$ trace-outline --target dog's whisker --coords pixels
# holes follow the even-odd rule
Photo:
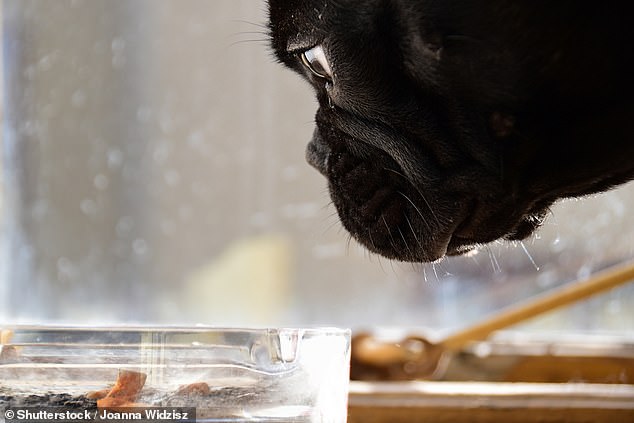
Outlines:
[[[235,41],[229,44],[229,47],[233,47],[237,45],[249,43],[256,44],[261,44],[263,43],[268,44],[269,41],[266,39],[248,39],[244,40],[241,40]]]
[[[411,223],[410,219],[406,216],[405,215],[406,222],[407,222],[410,229],[419,247],[422,248],[422,246],[421,242],[417,236],[415,231]]]
[[[350,250],[352,239],[353,239],[352,235],[348,233],[347,239],[346,242],[346,256],[349,257],[350,255]]]
[[[341,225],[338,224],[340,223],[338,219],[334,219],[324,230],[324,235],[328,233],[332,230],[337,226],[339,227],[338,233],[341,233]],[[328,217],[331,218],[335,216],[333,216]]]
[[[392,260],[390,260],[390,265],[392,272],[393,275],[397,275],[397,272],[394,266],[394,261]]]
[[[231,22],[237,23],[241,23],[246,24],[264,29],[269,30],[269,26],[265,24],[253,22],[245,20],[237,19],[232,19]]]
[[[384,215],[382,213],[381,218],[389,235],[390,239],[390,243],[392,247],[393,251],[397,251],[397,248],[395,240],[390,229],[389,225],[388,225]]]
[[[408,243],[403,233],[399,227],[398,230],[398,231],[408,252],[410,253],[410,257],[414,258],[414,255],[408,244]]]
[[[332,230],[335,226],[340,224],[340,219],[339,221],[338,216],[332,215],[328,215],[330,216],[325,216],[322,220],[324,225],[326,225],[325,229],[328,231]]]
[[[387,275],[387,272],[383,264],[383,261],[381,256],[376,255],[377,259],[378,262],[381,270],[384,275]]]
[[[371,231],[372,230],[368,229],[368,238],[373,249],[376,249],[376,246],[373,240]]]
[[[402,196],[410,203],[417,213],[421,218],[422,221],[429,230],[433,230],[432,229],[427,221],[425,217],[417,206],[407,195],[400,191],[397,192]]]
[[[442,257],[444,258],[438,260],[435,262],[439,267],[442,272],[442,277],[444,278],[452,275],[447,266],[447,264],[446,257]]]
[[[497,258],[490,248],[486,245],[486,249],[488,253],[494,273],[500,273],[501,269],[498,261]]]
[[[234,39],[241,37],[250,37],[257,36],[259,41],[266,41],[270,44],[270,33],[263,31],[234,31],[225,35],[224,39],[228,41]],[[259,37],[260,35],[262,38]]]
[[[226,37],[227,40],[235,39],[245,37],[258,37],[257,40],[270,42],[270,39],[268,34],[264,32],[260,31],[243,31],[239,32],[235,32],[228,35]],[[259,38],[260,35],[263,38]]]
[[[416,186],[402,173],[394,169],[388,168],[383,168],[386,170],[392,172],[401,177],[417,192],[429,210],[431,215],[439,226],[443,226],[435,212],[435,211],[431,206],[426,197],[420,189]]]
[[[523,241],[520,240],[519,243],[529,259],[536,271],[538,271],[541,269],[540,268],[536,263],[532,256],[529,252]]]
[[[338,231],[337,229],[337,233],[339,236],[342,232],[346,231],[346,233],[348,233],[343,226],[339,226]]]
[[[440,279],[437,272],[436,266],[436,262],[432,262],[432,267],[434,274],[436,278],[437,283]]]
[[[265,31],[238,31],[240,32],[235,32],[230,35],[233,36],[238,36],[246,34],[256,34],[263,35],[268,37],[269,35],[269,33]]]
[[[424,268],[423,264],[419,262],[413,262],[411,263],[412,267],[412,271],[418,275],[420,275]]]
[[[444,226],[443,224],[436,213],[436,212],[429,202],[426,197],[420,189],[412,184],[415,190],[420,196],[430,212],[431,215],[439,226]]]
[[[382,272],[385,274],[387,274],[383,265],[382,257],[380,255],[374,254],[370,251],[367,249],[365,250],[369,256],[370,257],[376,257]],[[373,251],[377,249],[372,237],[371,231],[372,230],[368,229],[368,238],[372,247]]]
[[[328,215],[322,217],[322,222],[324,223],[331,220],[335,219],[338,223],[338,215],[336,211],[326,214]],[[324,208],[323,211],[326,211]]]

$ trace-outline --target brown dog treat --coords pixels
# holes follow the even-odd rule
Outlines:
[[[181,396],[190,395],[195,395],[204,396],[210,394],[210,388],[208,384],[204,382],[199,382],[181,386],[175,394]]]
[[[85,396],[89,399],[97,400],[105,398],[107,396],[111,389],[109,388],[108,388],[100,390],[88,392]]]
[[[135,402],[139,394],[145,383],[147,375],[143,373],[129,370],[120,370],[114,386],[107,392],[105,396],[97,400],[97,407],[101,409],[115,410],[119,408],[142,407],[148,405]],[[94,395],[101,395],[103,391],[94,391]]]
[[[126,398],[131,401],[134,401],[143,387],[145,383],[147,376],[146,374],[139,372],[127,370],[120,370],[115,384],[106,397]]]

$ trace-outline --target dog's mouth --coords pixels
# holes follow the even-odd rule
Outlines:
[[[470,207],[463,221],[453,233],[447,249],[447,255],[459,255],[467,253],[482,245],[500,238],[510,241],[516,241],[524,239],[529,236],[541,226],[547,214],[548,207],[534,206],[531,210],[521,216],[513,216],[506,212],[507,208],[501,207],[506,216],[502,219],[498,219],[496,211],[484,210],[488,215],[482,218],[477,207]]]
[[[330,132],[329,142],[324,141],[319,126],[307,148],[307,161],[328,179],[330,194],[343,225],[350,234],[370,251],[391,259],[414,262],[429,262],[466,249],[466,245],[450,246],[453,232],[461,221],[459,217],[464,214],[459,202],[449,201],[430,189],[423,191],[412,184],[394,159],[381,150],[366,145],[362,155],[349,151],[349,142],[359,142],[329,127],[325,131]]]
[[[425,182],[413,181],[391,155],[379,148],[371,146],[335,128],[329,123],[319,119],[313,137],[307,148],[307,161],[328,179],[330,195],[343,225],[354,238],[370,251],[391,259],[412,262],[433,262],[447,255],[458,255],[466,253],[483,244],[502,238],[511,240],[522,239],[529,235],[542,223],[546,208],[541,205],[534,205],[521,212],[514,200],[499,193],[495,194],[488,193],[484,202],[474,190],[465,189],[466,175],[457,176],[444,173],[437,169],[427,169],[431,175]],[[473,178],[473,186],[483,181]]]

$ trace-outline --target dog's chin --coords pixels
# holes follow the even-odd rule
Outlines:
[[[344,228],[361,244],[370,251],[390,259],[407,262],[434,262],[448,255],[453,256],[467,253],[486,243],[502,238],[509,240],[519,240],[528,236],[539,227],[545,215],[545,207],[534,207],[521,214],[517,214],[516,207],[503,201],[493,201],[483,205],[472,197],[448,191],[445,183],[439,182],[420,185],[410,180],[388,154],[378,149],[365,146],[362,154],[350,151],[350,143],[361,143],[343,134],[333,135],[334,129],[327,128],[328,141],[324,140],[318,128],[307,148],[307,161],[328,179],[330,194]]]
[[[421,192],[410,183],[393,160],[380,151],[370,151],[362,158],[346,150],[341,142],[331,146],[324,144],[317,130],[307,149],[307,161],[328,179],[331,198],[345,229],[368,250],[390,259],[413,262],[431,262],[458,251],[449,247],[453,232],[463,213],[454,202],[449,202],[443,207],[432,208],[432,204],[439,204],[434,192]],[[462,250],[467,247],[460,245]]]
[[[435,194],[430,192],[424,193],[417,191],[405,178],[395,165],[385,158],[372,155],[365,160],[348,153],[339,151],[329,156],[327,170],[331,197],[343,225],[350,234],[370,251],[388,258],[403,261],[422,262],[434,261],[444,256],[447,252],[457,217],[463,213],[451,204],[447,204],[441,211],[432,209],[429,205],[437,203]]]

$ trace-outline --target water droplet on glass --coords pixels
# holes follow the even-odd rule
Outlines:
[[[86,101],[86,94],[81,90],[76,90],[72,95],[71,100],[71,104],[75,107],[80,108],[84,106]]]
[[[119,219],[116,226],[116,232],[119,237],[123,237],[129,234],[133,228],[134,226],[134,221],[132,217],[128,216],[124,216]]]
[[[153,156],[154,161],[158,164],[164,164],[168,157],[170,152],[169,149],[167,142],[163,141],[154,149]]]
[[[35,76],[36,70],[34,66],[32,65],[28,66],[27,66],[24,71],[24,77],[28,80],[33,80]]]
[[[584,265],[579,268],[577,272],[576,277],[578,280],[583,280],[589,278],[592,273],[592,267],[589,265]]]
[[[150,121],[152,110],[148,107],[139,107],[137,110],[137,119],[139,122],[146,123]]]
[[[148,247],[147,243],[144,239],[140,238],[138,238],[133,241],[132,245],[134,253],[138,255],[145,255],[147,252]]]
[[[173,131],[174,123],[172,117],[168,114],[164,114],[160,119],[159,124],[160,128],[163,133],[169,133],[172,129]]]
[[[60,257],[57,262],[57,264],[58,270],[63,271],[69,270],[71,266],[72,268],[72,262],[71,264],[70,260],[65,257]]]
[[[547,270],[537,275],[536,280],[537,285],[541,288],[545,289],[550,287],[558,281],[559,276],[557,271],[551,270]]]
[[[37,67],[39,71],[47,71],[51,69],[52,65],[52,60],[50,55],[44,55],[39,61]]]
[[[561,252],[565,250],[567,246],[565,241],[562,241],[562,240],[559,235],[558,235],[555,240],[553,240],[551,244],[550,249],[552,252],[557,253]]]
[[[177,171],[172,169],[165,172],[164,178],[168,186],[172,186],[173,187],[179,184],[180,180],[180,175]]]
[[[87,215],[92,215],[96,214],[97,210],[97,206],[96,202],[92,199],[86,198],[88,199],[83,199],[80,204],[80,208],[83,213]]]
[[[203,144],[204,139],[203,134],[199,131],[195,131],[190,134],[187,139],[188,144],[190,148],[197,150],[201,148]]]
[[[23,131],[24,135],[31,137],[36,135],[38,131],[37,123],[30,120],[27,120],[22,126],[21,130]]]
[[[120,37],[115,37],[111,44],[111,48],[113,56],[112,57],[112,65],[114,69],[120,69],[124,67],[126,63],[125,51],[126,43],[124,39]]]
[[[121,37],[115,37],[111,43],[111,47],[113,52],[120,52],[124,50],[126,45],[125,39]]]
[[[58,279],[63,280],[68,280],[74,278],[77,273],[75,266],[72,261],[65,257],[60,257],[57,261]]]
[[[108,188],[109,184],[109,180],[107,176],[103,174],[100,173],[95,176],[94,181],[94,185],[97,189],[102,190],[104,190]]]
[[[45,200],[39,199],[34,202],[34,203],[31,209],[31,215],[35,220],[39,220],[43,219],[49,210],[49,205],[47,201]]]
[[[120,149],[114,148],[108,151],[107,155],[107,159],[108,167],[112,169],[119,168],[121,165],[123,161],[123,154]]]

